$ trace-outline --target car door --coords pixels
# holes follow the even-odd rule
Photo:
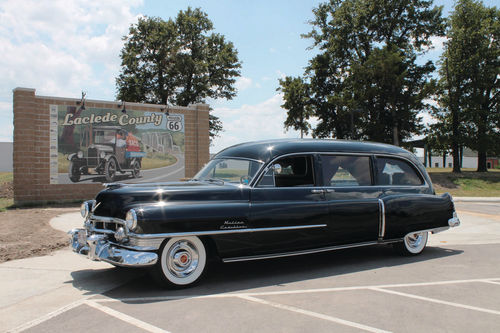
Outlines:
[[[325,202],[324,191],[317,184],[317,174],[314,161],[315,156],[311,154],[298,154],[277,159],[251,191],[249,222],[252,228],[266,230],[276,228],[272,231],[255,232],[251,235],[254,243],[255,254],[266,253],[286,252],[317,247],[324,244],[324,233],[329,216],[328,206]]]
[[[329,219],[327,233],[332,245],[378,241],[381,224],[381,203],[379,199],[381,190],[373,186],[371,155],[343,154],[319,154],[319,161],[323,187],[325,194],[325,200],[329,208]]]

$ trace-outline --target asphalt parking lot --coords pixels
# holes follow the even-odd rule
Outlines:
[[[498,332],[500,326],[500,203],[457,203],[462,227],[431,236],[428,247],[419,257],[400,257],[388,246],[381,246],[351,249],[306,256],[216,265],[211,268],[202,283],[189,289],[172,291],[159,288],[142,271],[111,268],[105,264],[71,271],[65,287],[81,291],[74,301],[9,330],[13,332],[65,332],[70,331],[101,332],[254,332],[353,332],[361,331],[389,332]],[[100,283],[85,283],[88,279],[96,277]]]

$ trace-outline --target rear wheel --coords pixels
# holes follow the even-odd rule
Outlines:
[[[153,276],[161,284],[170,288],[183,288],[194,284],[200,280],[206,270],[207,254],[204,244],[197,236],[190,236],[188,237],[174,237],[168,240],[162,248],[159,254],[159,260],[153,270]]]
[[[140,173],[140,163],[137,161],[135,161],[132,165],[132,169],[133,169],[131,173],[133,178],[138,178]]]
[[[395,249],[399,251],[401,254],[409,256],[416,255],[420,254],[424,249],[426,245],[428,238],[428,232],[417,232],[415,233],[411,233],[405,236],[402,242],[395,244]]]

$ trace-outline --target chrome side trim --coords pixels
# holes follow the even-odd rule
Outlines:
[[[255,256],[240,257],[228,258],[223,259],[224,263],[259,260],[275,258],[294,256],[325,252],[336,250],[375,245],[380,244],[384,244],[393,243],[401,240],[389,240],[387,241],[378,241],[366,242],[334,246],[305,250],[280,253],[272,254],[267,254]]]
[[[382,199],[378,199],[379,207],[379,240],[381,240],[384,238],[385,234],[386,225],[385,216],[385,205]]]
[[[318,224],[316,225],[306,225],[294,226],[280,227],[258,228],[244,228],[240,229],[218,230],[203,231],[183,232],[170,233],[152,234],[140,234],[130,233],[128,237],[132,240],[133,238],[142,239],[161,239],[173,237],[194,236],[214,235],[225,234],[241,233],[264,232],[275,231],[292,230],[314,228],[319,228],[326,227],[326,224]]]

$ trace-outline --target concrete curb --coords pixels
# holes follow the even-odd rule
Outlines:
[[[500,204],[500,197],[453,197],[454,202],[499,202]]]

